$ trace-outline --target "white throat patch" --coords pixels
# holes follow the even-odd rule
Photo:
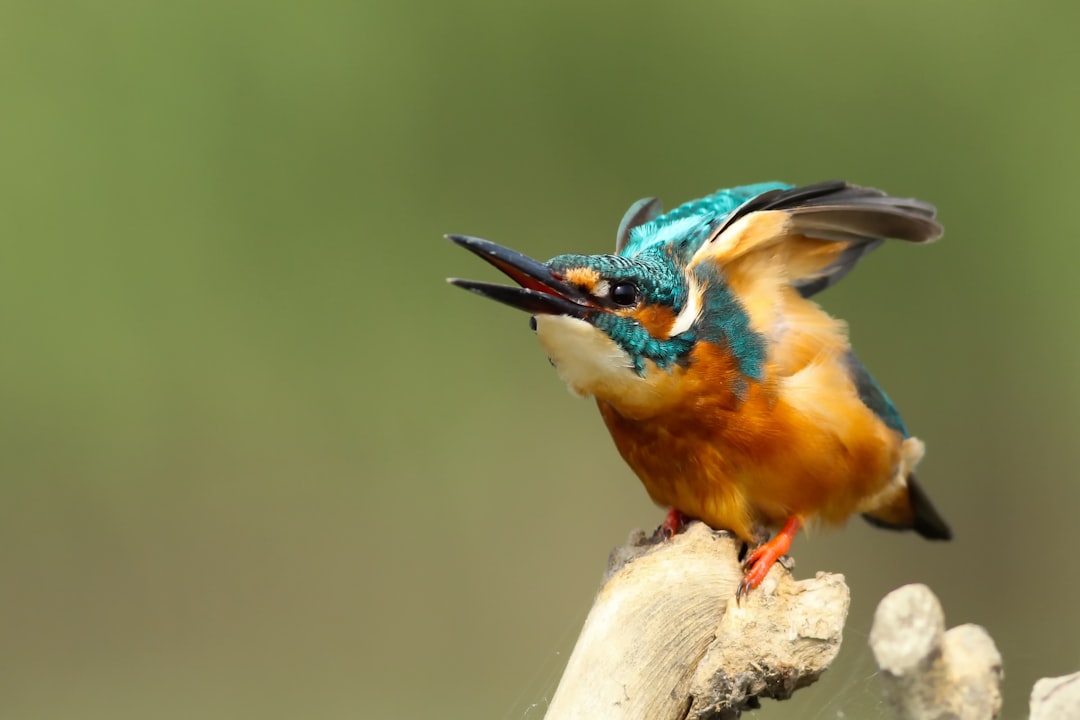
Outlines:
[[[575,394],[581,396],[596,395],[597,391],[616,382],[623,384],[636,378],[631,357],[609,337],[589,323],[569,316],[537,315],[537,337],[555,366],[559,375]]]
[[[627,415],[636,416],[651,414],[659,405],[663,396],[656,383],[669,375],[666,371],[660,370],[650,361],[646,362],[647,371],[644,379],[634,371],[632,358],[602,331],[585,321],[567,316],[537,315],[537,336],[548,356],[555,365],[559,375],[574,393],[580,396],[594,396],[610,402]]]

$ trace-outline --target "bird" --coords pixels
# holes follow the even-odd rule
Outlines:
[[[762,583],[773,564],[788,553],[794,536],[807,525],[839,526],[856,513],[883,529],[910,530],[929,540],[951,540],[952,532],[913,473],[924,454],[924,443],[910,433],[895,405],[852,350],[846,323],[831,316],[813,300],[888,239],[926,245],[944,233],[931,204],[836,180],[801,186],[772,182],[726,188],[665,213],[656,197],[639,200],[628,209],[619,225],[614,254],[561,254],[544,263],[493,242],[460,234],[445,237],[496,267],[517,285],[448,278],[450,284],[527,312],[543,350],[573,394],[593,398],[618,451],[658,506],[669,508],[658,533],[667,540],[692,519],[732,533],[747,545],[737,602]]]

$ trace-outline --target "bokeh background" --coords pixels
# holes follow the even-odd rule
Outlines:
[[[1080,305],[1075,215],[1080,189],[1079,4],[1050,2],[758,3],[399,2],[15,2],[0,9],[0,249],[0,718],[540,718],[598,584],[609,549],[662,517],[615,452],[592,405],[566,393],[520,314],[445,286],[445,275],[495,279],[493,270],[440,238],[446,231],[483,235],[538,256],[610,250],[622,211],[639,196],[660,195],[669,207],[724,186],[773,179],[802,183],[839,177],[936,202],[948,234],[937,246],[883,248],[822,300],[851,323],[857,348],[930,448],[920,477],[958,535],[945,546],[863,525],[797,540],[798,572],[843,571],[855,598],[841,660],[821,684],[759,714],[779,718],[883,717],[866,636],[877,599],[903,582],[929,582],[944,601],[949,622],[985,624],[1006,657],[1006,718],[1023,718],[1033,680],[1080,669],[1075,521],[1080,491]]]

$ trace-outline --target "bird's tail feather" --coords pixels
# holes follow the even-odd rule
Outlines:
[[[886,505],[871,512],[864,513],[863,517],[871,524],[878,527],[897,530],[913,530],[923,537],[932,540],[948,540],[952,538],[952,531],[918,483],[914,475],[909,475],[907,479],[907,492],[898,494],[895,499]]]

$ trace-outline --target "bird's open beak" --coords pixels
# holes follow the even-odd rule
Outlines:
[[[448,235],[447,239],[473,252],[517,282],[520,287],[507,286],[489,283],[452,278],[447,280],[452,284],[491,299],[534,314],[566,315],[581,318],[598,309],[587,294],[567,283],[546,265],[517,252],[485,240],[466,236]]]

